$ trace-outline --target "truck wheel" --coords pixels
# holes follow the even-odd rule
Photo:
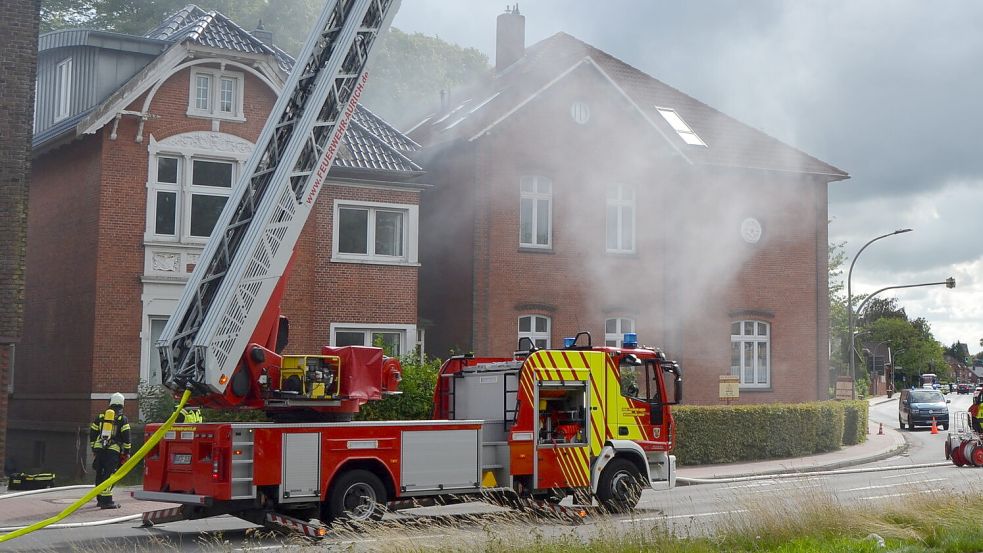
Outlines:
[[[364,521],[373,520],[379,520],[383,517],[387,501],[385,488],[379,478],[369,471],[359,469],[347,472],[340,476],[332,486],[326,507],[329,521],[340,520]]]
[[[600,476],[599,483],[596,495],[599,502],[607,509],[612,512],[625,512],[634,508],[639,502],[643,486],[642,477],[637,467],[631,462],[623,458],[615,458],[605,467]]]

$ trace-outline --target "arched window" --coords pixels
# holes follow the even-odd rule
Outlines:
[[[550,342],[551,321],[549,317],[541,315],[525,315],[518,318],[518,339],[529,338],[537,348],[550,348]]]
[[[605,320],[605,345],[611,347],[621,347],[623,343],[624,333],[635,332],[635,321],[630,318],[610,318]]]
[[[750,388],[767,388],[771,386],[770,377],[770,324],[764,321],[748,320],[732,322],[731,329],[731,374],[740,377],[741,387]]]

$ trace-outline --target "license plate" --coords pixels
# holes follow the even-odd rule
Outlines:
[[[176,465],[187,465],[191,463],[191,454],[174,454],[172,457],[172,463]]]

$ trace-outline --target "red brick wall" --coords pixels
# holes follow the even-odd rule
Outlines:
[[[291,320],[291,342],[288,349],[290,353],[313,352],[330,342],[330,326],[331,322],[382,324],[415,324],[417,319],[417,267],[337,262],[331,262],[334,200],[347,200],[415,205],[419,204],[419,192],[348,186],[336,183],[323,189],[296,250],[294,268],[284,301],[284,311]]]
[[[447,191],[454,185],[474,189],[474,265],[471,274],[444,273],[426,266],[422,289],[471,288],[474,292],[473,349],[478,354],[503,355],[515,349],[519,315],[542,314],[552,317],[552,344],[560,347],[563,337],[585,329],[592,333],[596,345],[604,342],[604,319],[621,315],[636,319],[640,342],[662,348],[683,363],[687,381],[687,403],[717,402],[717,377],[730,372],[730,323],[747,310],[765,312],[772,326],[770,391],[743,393],[742,402],[814,400],[824,390],[826,326],[825,184],[802,178],[733,170],[703,170],[672,156],[666,141],[607,85],[585,68],[572,75],[568,84],[551,89],[476,142],[473,182],[453,182],[467,169],[436,175],[444,166],[429,172],[443,185],[425,197],[429,216],[465,196]],[[519,178],[523,175],[544,175],[553,180],[553,247],[546,252],[519,248]],[[605,187],[613,182],[634,185],[637,191],[637,253],[626,255],[605,253]],[[747,217],[757,217],[765,231],[760,243],[749,245],[740,238],[740,223]],[[568,111],[574,99],[589,102],[591,121],[582,127],[573,122]],[[448,321],[447,311],[465,306],[432,306],[440,300],[428,297],[421,311],[443,313],[440,323]],[[438,255],[429,241],[428,261],[440,267],[451,254]],[[436,327],[428,336],[457,332]],[[444,194],[453,199],[431,199]]]
[[[139,127],[136,118],[126,117],[120,121],[115,142],[105,132],[101,161],[103,176],[100,192],[100,217],[96,277],[99,284],[96,303],[95,343],[93,363],[93,392],[135,391],[139,382],[140,334],[142,328],[141,277],[144,265],[144,240],[147,194],[148,145],[151,134],[158,141],[177,134],[212,130],[211,119],[187,117],[190,69],[185,69],[171,76],[159,87],[148,109],[156,118],[148,120],[143,128],[141,144],[135,141]],[[277,97],[268,87],[252,75],[246,74],[244,82],[244,104],[245,122],[221,121],[220,131],[255,142]],[[141,110],[145,96],[129,105],[130,110]],[[94,413],[104,407],[104,401],[96,401],[92,407]],[[136,415],[136,402],[132,402],[132,416]]]
[[[26,224],[30,183],[30,156],[32,135],[33,93],[36,71],[39,16],[39,0],[12,0],[3,4],[3,16],[0,20],[0,34],[3,38],[3,46],[0,50],[0,99],[0,119],[2,126],[0,133],[0,186],[4,192],[0,196],[0,234],[3,238],[0,248],[0,303],[3,307],[0,317],[0,348],[8,350],[22,337],[25,296],[25,268]],[[5,460],[7,455],[8,387],[10,363],[4,357],[0,362],[0,460]]]

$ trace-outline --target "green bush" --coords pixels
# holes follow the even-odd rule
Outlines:
[[[360,412],[355,416],[356,420],[414,420],[429,419],[432,413],[434,388],[441,363],[440,359],[427,359],[421,364],[418,355],[407,355],[400,358],[402,369],[402,379],[400,383],[401,394],[388,397],[380,401],[370,402],[362,406]]]
[[[142,423],[162,423],[174,412],[178,403],[173,393],[164,386],[141,383],[138,388],[138,400]],[[205,408],[201,410],[204,422],[265,422],[270,421],[262,410],[254,409],[211,409]]]
[[[801,404],[769,404],[738,406],[680,406],[673,411],[677,427],[675,453],[680,464],[702,464],[727,463],[808,455],[836,450],[843,444],[851,445],[866,438],[866,431],[859,432],[861,422],[866,430],[867,402],[863,401],[846,402],[823,401]],[[845,431],[847,412],[851,413],[851,431]],[[854,442],[846,442],[847,436]]]
[[[865,442],[867,438],[868,424],[868,402],[863,400],[841,401],[845,411],[844,432],[842,440],[843,445],[854,445]]]

